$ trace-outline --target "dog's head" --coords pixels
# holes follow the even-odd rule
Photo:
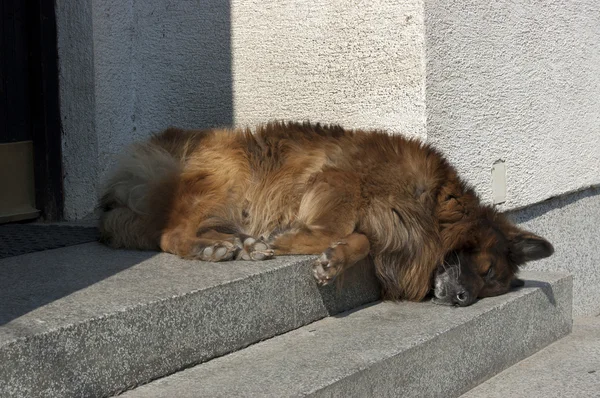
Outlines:
[[[443,262],[438,268],[435,274],[434,285],[434,303],[448,305],[468,306],[480,298],[495,296],[508,292],[511,288],[523,286],[524,282],[517,278],[519,267],[527,262],[544,258],[550,256],[554,251],[553,246],[546,240],[534,234],[518,228],[501,215],[489,209],[482,209],[481,213],[468,229],[463,230],[464,238],[459,240],[459,244],[447,253]]]

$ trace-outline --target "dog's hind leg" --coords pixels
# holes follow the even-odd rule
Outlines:
[[[321,254],[320,258],[314,263],[314,274],[319,283],[326,284],[331,281],[345,269],[368,256],[370,249],[370,242],[366,235],[356,232],[356,228],[361,197],[359,180],[355,174],[334,170],[330,170],[319,174],[304,195],[301,202],[298,215],[298,221],[287,230],[274,237],[271,244],[276,254]]]
[[[287,229],[271,238],[272,246],[276,254],[319,254],[336,242],[354,232],[357,222],[357,216],[360,198],[360,187],[357,176],[351,173],[334,170],[329,170],[318,174],[305,192],[301,200],[296,221]]]
[[[191,242],[191,248],[183,258],[214,262],[232,260],[254,260],[256,261],[265,260],[273,257],[274,253],[269,247],[267,243],[245,235],[233,235],[229,236],[224,236],[220,239],[213,239],[199,238]]]
[[[260,238],[256,238],[245,234],[233,228],[226,232],[227,227],[219,226],[208,228],[205,226],[198,230],[197,235],[199,239],[193,252],[195,256],[201,256],[198,258],[208,261],[217,261],[233,259],[238,260],[252,260],[256,261],[265,260],[273,257],[274,253],[267,242]],[[217,255],[217,251],[224,254],[224,256]]]

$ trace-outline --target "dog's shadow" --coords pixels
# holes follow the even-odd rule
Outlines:
[[[374,272],[373,264],[368,260],[364,260],[344,273],[341,280],[337,280],[336,283],[318,288],[323,303],[329,316],[343,317],[348,315],[355,311],[377,304],[381,299],[381,286]],[[539,288],[553,307],[557,306],[554,290],[551,283],[537,280],[527,279],[523,279],[525,283],[524,286],[511,289],[511,291],[517,291],[530,288]]]
[[[520,290],[528,288],[539,288],[547,298],[549,303],[556,308],[557,304],[554,292],[551,283],[535,280],[523,279],[526,284],[522,287],[517,288],[513,290]]]
[[[318,288],[323,303],[329,316],[337,315],[365,305],[380,300],[381,296],[381,286],[374,272],[373,264],[369,260],[365,259],[346,271],[332,284]]]

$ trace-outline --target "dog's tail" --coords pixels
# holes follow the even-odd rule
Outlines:
[[[180,161],[152,140],[144,143],[133,145],[121,158],[102,189],[99,204],[101,211],[100,223],[101,241],[115,248],[124,248],[150,250],[158,249],[161,232],[164,226],[173,190],[171,186],[176,180],[181,168]]]

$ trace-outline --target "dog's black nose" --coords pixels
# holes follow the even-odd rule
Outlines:
[[[464,306],[469,304],[470,302],[470,296],[468,292],[463,290],[456,293],[454,297],[454,302],[460,306]]]

